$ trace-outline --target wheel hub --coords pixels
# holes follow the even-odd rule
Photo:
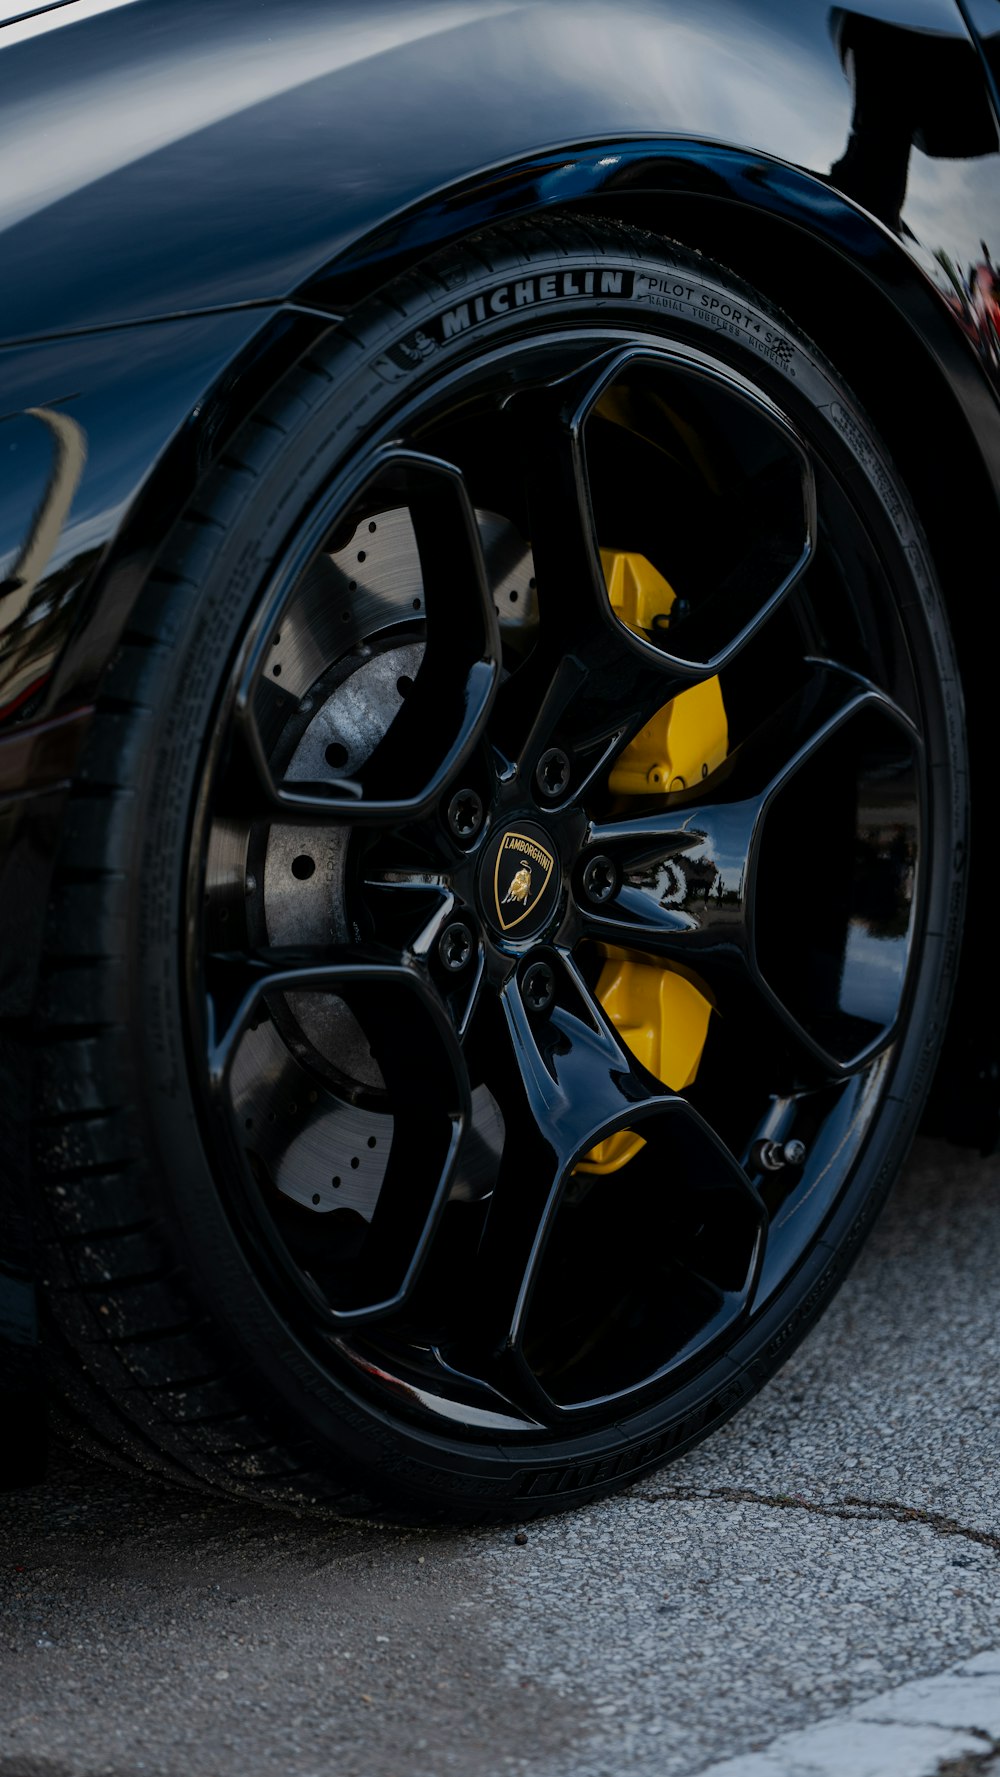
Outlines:
[[[526,818],[501,829],[486,848],[479,873],[478,900],[487,924],[499,937],[520,942],[535,939],[550,924],[559,905],[561,874],[557,852],[551,839],[539,824]]]

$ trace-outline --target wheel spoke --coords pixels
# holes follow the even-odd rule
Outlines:
[[[528,1009],[514,978],[500,996],[527,1112],[554,1155],[557,1168],[565,1169],[599,1138],[597,1132],[635,1114],[637,1107],[669,1096],[637,1061],[591,993],[570,956],[562,955],[555,967],[556,991],[550,1011],[539,1022]]]
[[[837,1078],[871,1053],[833,1056],[773,989],[762,970],[753,926],[760,852],[768,811],[801,771],[852,724],[873,716],[913,738],[907,718],[881,694],[831,672],[816,672],[804,689],[734,752],[710,801],[667,808],[656,814],[592,824],[587,837],[590,855],[612,859],[614,890],[603,903],[587,905],[583,922],[587,935],[608,944],[648,950],[698,971],[722,1005],[737,1004],[779,1026],[812,1075]]]
[[[264,947],[246,952],[215,952],[206,959],[206,1029],[211,1085],[216,1094],[224,1090],[238,1044],[257,1016],[263,1013],[262,1003],[268,994],[321,993],[348,993],[366,984],[397,986],[418,993],[424,990],[417,974],[386,952],[350,947],[322,949],[314,947]]]
[[[668,578],[657,583],[668,602],[659,616],[652,607],[622,616],[630,628],[641,625],[646,647],[654,645],[679,678],[689,679],[720,672],[758,633],[805,575],[816,549],[817,497],[813,467],[803,442],[785,413],[737,373],[706,363],[700,354],[675,346],[663,350],[625,349],[582,401],[575,420],[583,435],[580,451],[588,466],[591,501],[602,541],[634,551]]]
[[[449,1015],[418,970],[371,950],[305,954],[284,948],[245,955],[217,954],[210,959],[208,1016],[212,1085],[219,1104],[230,1105],[229,1083],[241,1041],[278,1006],[294,1006],[306,995],[336,995],[360,1025],[392,1107],[392,1135],[388,1161],[366,1235],[330,1300],[330,1314],[338,1321],[362,1322],[400,1311],[416,1285],[443,1210],[470,1113],[470,1090],[464,1057]]]
[[[611,610],[597,544],[583,444],[583,430],[588,390],[594,386],[597,367],[593,365],[563,381],[525,391],[508,401],[505,413],[516,438],[525,470],[529,530],[543,627],[577,646],[584,640],[592,641],[620,628]]]
[[[570,748],[580,763],[566,792],[578,797],[605,763],[681,685],[672,680],[661,650],[619,621],[612,608],[596,538],[583,447],[583,417],[600,367],[592,364],[565,383],[525,392],[508,404],[508,415],[526,471],[528,521],[539,602],[540,636],[534,652],[498,699],[496,730],[507,756],[516,760],[523,779],[529,780],[542,750],[556,742]]]
[[[374,505],[407,506],[419,557],[420,578],[411,603],[424,623],[422,659],[415,676],[398,698],[389,726],[356,765],[320,762],[319,776],[283,775],[274,761],[275,737],[297,706],[265,673],[271,637],[293,604],[307,564],[297,561],[276,593],[248,651],[234,711],[231,753],[223,802],[235,817],[302,824],[396,822],[424,815],[466,761],[482,737],[499,678],[499,633],[475,516],[460,472],[451,464],[416,453],[396,452],[380,455],[353,492],[348,510],[362,513]],[[377,654],[368,670],[377,672]]]
[[[714,1306],[697,1335],[702,1342],[748,1310],[763,1248],[764,1212],[743,1171],[683,1097],[666,1090],[632,1057],[569,958],[563,958],[554,1004],[542,1021],[529,1011],[513,983],[501,997],[512,1062],[501,1095],[507,1130],[504,1153],[473,1270],[463,1297],[466,1332],[452,1354],[461,1369],[490,1380],[529,1411],[556,1418],[566,1409],[535,1376],[525,1346],[526,1327],[539,1310],[538,1287],[552,1236],[570,1196],[593,1183],[578,1176],[574,1168],[598,1143],[625,1129],[641,1136],[646,1172],[658,1178],[657,1191],[672,1197],[667,1219],[674,1227],[674,1259]],[[690,1241],[691,1229],[726,1201],[733,1246],[718,1277]],[[615,1219],[628,1218],[629,1186],[601,1180],[605,1192],[625,1191]],[[664,1348],[649,1363],[658,1371],[679,1357],[675,1349]],[[649,1382],[645,1372],[621,1387],[624,1394]],[[642,1244],[642,1228],[632,1227],[627,1237]]]
[[[427,871],[380,869],[377,873],[365,871],[364,880],[365,899],[374,925],[384,939],[413,957],[425,959],[431,954],[455,908],[456,898],[446,876]]]
[[[588,910],[587,925],[593,935],[609,935],[610,924],[650,941],[660,936],[673,948],[677,943],[698,949],[732,947],[719,930],[723,907],[729,910],[725,922],[739,948],[747,950],[746,911],[752,896],[756,848],[763,816],[770,802],[805,762],[851,718],[870,705],[885,707],[883,698],[837,676],[817,673],[802,692],[777,711],[731,754],[705,802],[676,799],[656,813],[590,823],[587,850],[612,857],[620,886],[613,898]]]
[[[503,1158],[468,1293],[475,1317],[478,1361],[508,1353],[518,1343],[534,1274],[551,1223],[575,1161],[605,1135],[673,1100],[635,1061],[584,986],[570,960],[552,961],[557,975],[556,999],[542,1020],[528,1011],[515,979],[509,982],[501,997],[508,1066],[496,1087],[507,1129]],[[497,1031],[493,1039],[500,1049],[503,1040]]]
[[[529,780],[542,749],[556,743],[576,756],[572,793],[579,796],[656,711],[693,681],[716,673],[756,637],[808,570],[815,552],[816,492],[812,468],[801,441],[783,414],[738,377],[712,373],[680,352],[600,354],[558,381],[523,391],[507,401],[505,411],[526,470],[527,519],[538,590],[540,637],[532,655],[500,695],[496,728],[506,754]],[[663,381],[662,411],[681,393],[731,403],[742,428],[759,439],[762,460],[734,488],[728,522],[741,543],[700,576],[697,595],[681,598],[661,579],[665,610],[619,615],[612,603],[598,546],[598,525],[587,443],[591,427],[626,408],[631,412],[636,377],[651,374]],[[639,544],[667,559],[679,549],[677,531],[646,539],[649,523],[623,517],[602,497],[600,524],[637,529]],[[655,440],[642,440],[653,454]]]

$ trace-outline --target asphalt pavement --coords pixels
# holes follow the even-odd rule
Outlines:
[[[536,1777],[814,1777],[966,1777],[1000,1770],[1000,1313],[1000,1167],[926,1141],[919,1145],[873,1237],[832,1309],[756,1402],[699,1449],[610,1502],[516,1531],[424,1532],[339,1524],[202,1498],[103,1470],[67,1454],[42,1488],[0,1499],[0,1777],[501,1777],[524,1770]]]

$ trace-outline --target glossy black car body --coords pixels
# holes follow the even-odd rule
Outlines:
[[[481,226],[558,207],[631,219],[716,255],[789,310],[841,367],[871,412],[917,502],[942,574],[965,677],[973,768],[973,816],[982,822],[987,798],[987,666],[977,653],[982,577],[1000,542],[1000,290],[990,255],[1000,238],[997,95],[1000,0],[870,0],[849,10],[815,0],[626,0],[613,6],[554,0],[525,5],[373,0],[125,0],[68,2],[28,13],[5,7],[0,43],[0,1059],[4,1079],[0,1211],[0,1384],[11,1400],[34,1401],[35,1316],[27,1123],[31,1022],[43,908],[61,814],[98,689],[148,564],[183,503],[264,389],[394,272]],[[951,1134],[988,1142],[998,1111],[993,1031],[976,986],[960,986],[942,1093]],[[974,876],[966,948],[980,969],[983,884]]]

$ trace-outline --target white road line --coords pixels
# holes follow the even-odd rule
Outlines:
[[[908,1682],[841,1713],[820,1720],[806,1729],[782,1735],[759,1751],[716,1763],[702,1771],[698,1777],[935,1777],[941,1762],[972,1754],[989,1755],[1000,1738],[1000,1649],[977,1655],[932,1678]]]

